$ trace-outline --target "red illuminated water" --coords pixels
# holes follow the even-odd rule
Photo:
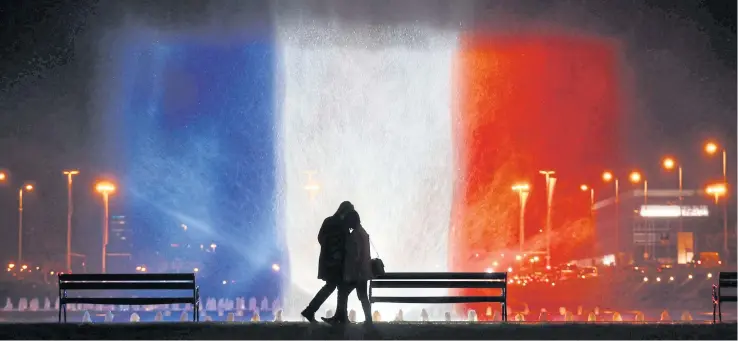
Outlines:
[[[541,239],[546,213],[545,179],[538,170],[555,170],[557,179],[552,219],[553,235],[567,229],[566,238],[557,238],[552,248],[553,263],[593,252],[595,247],[593,226],[589,218],[590,195],[579,188],[581,184],[598,181],[602,170],[617,163],[619,155],[618,138],[619,123],[623,113],[621,90],[619,49],[615,43],[598,38],[561,34],[523,34],[519,35],[468,35],[462,38],[462,46],[456,61],[456,83],[460,91],[455,131],[460,172],[455,189],[449,254],[451,271],[482,271],[494,261],[502,262],[500,250],[518,250],[519,198],[510,186],[518,182],[530,183],[531,191],[526,207],[526,240]],[[525,248],[543,250],[542,242]]]

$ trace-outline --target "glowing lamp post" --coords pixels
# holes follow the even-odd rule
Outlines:
[[[676,168],[678,173],[678,180],[679,198],[680,202],[682,201],[683,183],[683,173],[682,166],[678,164],[674,159],[670,157],[666,157],[662,162],[663,169],[670,171]]]
[[[719,201],[719,197],[724,196],[726,195],[727,191],[726,185],[721,183],[722,184],[715,184],[707,186],[705,192],[709,195],[714,197],[716,205]]]
[[[23,192],[31,192],[35,189],[33,185],[27,184],[19,189],[19,205],[18,209],[19,213],[18,230],[18,251],[17,260],[19,264],[22,263],[23,249]]]
[[[68,205],[67,212],[67,223],[66,256],[66,265],[67,271],[71,272],[71,257],[72,253],[71,249],[72,231],[73,201],[72,191],[73,187],[73,176],[78,175],[80,171],[76,170],[66,170],[62,172],[67,178]]]
[[[513,190],[519,194],[520,204],[519,229],[520,229],[519,235],[520,252],[524,252],[525,228],[525,207],[526,203],[529,193],[530,188],[528,184],[517,184],[512,187]]]
[[[669,157],[663,158],[662,164],[663,168],[668,171],[674,170],[676,167],[678,172],[678,181],[679,199],[679,203],[682,207],[683,199],[683,172],[681,164],[677,164],[674,158]],[[683,220],[680,214],[680,220],[679,231],[681,232],[683,229]]]
[[[547,203],[546,224],[546,265],[548,269],[550,267],[551,255],[550,249],[551,233],[551,216],[553,193],[556,181],[556,178],[552,177],[555,173],[555,171],[550,171],[542,170],[538,173],[545,176],[546,182]]]
[[[724,241],[724,251],[727,257],[729,253],[728,243],[727,210],[727,200],[724,200],[723,205],[723,219]],[[723,187],[727,186],[727,154],[726,149],[722,148],[722,165]],[[705,152],[710,155],[715,155],[720,149],[718,145],[712,142],[708,142],[705,146]],[[727,195],[727,188],[723,193],[723,195]],[[717,196],[716,199],[717,202]]]
[[[643,181],[644,205],[647,205],[648,199],[648,184],[647,180],[644,179],[640,172],[636,171],[632,171],[629,176],[629,179],[631,183],[636,184],[641,183],[639,182]]]
[[[607,183],[612,182],[614,183],[615,209],[616,210],[615,217],[615,245],[616,263],[618,263],[617,255],[619,254],[620,226],[620,217],[619,210],[620,212],[619,204],[620,206],[619,197],[619,180],[609,171],[605,171],[602,175],[603,181]]]
[[[98,182],[95,188],[97,192],[101,194],[103,198],[104,208],[103,236],[102,247],[102,273],[106,273],[106,262],[107,250],[109,227],[109,195],[114,192],[116,189],[115,185],[109,182]]]
[[[3,182],[5,182],[7,179],[7,175],[4,171],[0,171],[0,183]]]
[[[593,215],[594,209],[595,195],[594,188],[590,188],[588,185],[584,184],[580,185],[580,190],[584,192],[589,191],[590,195],[590,215]]]

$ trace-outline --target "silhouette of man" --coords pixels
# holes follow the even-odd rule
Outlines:
[[[315,314],[320,307],[342,282],[343,278],[345,250],[345,245],[349,230],[345,225],[344,218],[347,214],[354,211],[354,207],[349,201],[344,201],[340,205],[335,214],[326,218],[323,223],[318,235],[318,240],[321,246],[318,268],[318,278],[326,282],[307,306],[300,314],[311,322],[316,322],[315,318]]]
[[[373,278],[371,264],[370,243],[368,234],[361,224],[360,217],[356,211],[352,211],[347,214],[344,219],[344,224],[351,229],[351,232],[346,240],[346,250],[344,264],[343,281],[338,289],[338,301],[336,313],[332,318],[323,318],[324,321],[332,324],[348,322],[347,306],[349,294],[355,289],[361,303],[366,325],[372,324],[371,305],[367,294],[368,288],[368,281]]]

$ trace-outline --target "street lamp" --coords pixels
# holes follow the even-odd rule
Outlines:
[[[713,196],[715,200],[716,205],[717,204],[720,196],[725,196],[727,193],[727,189],[725,184],[721,183],[717,184],[707,185],[705,192],[709,195]]]
[[[66,170],[62,172],[67,178],[68,201],[67,216],[67,228],[66,251],[66,266],[68,271],[71,272],[71,258],[72,250],[71,252],[72,229],[73,203],[73,197],[72,193],[73,185],[73,176],[78,175],[80,171],[76,170]]]
[[[620,226],[619,225],[620,221],[620,217],[619,210],[620,212],[619,189],[619,180],[609,171],[605,171],[602,175],[603,181],[607,183],[612,181],[614,183],[615,201],[615,211],[616,209],[615,218],[615,246],[616,264],[619,264],[619,260],[617,259],[619,254]]]
[[[102,253],[102,273],[106,273],[106,262],[107,250],[109,227],[109,195],[115,191],[116,189],[115,185],[110,182],[103,181],[97,183],[95,187],[96,191],[102,194],[103,198],[104,206],[104,217],[103,230]]]
[[[555,188],[556,179],[551,176],[555,174],[555,171],[550,171],[542,170],[538,173],[545,176],[546,182],[547,203],[546,226],[546,252],[547,256],[546,263],[547,268],[550,268],[550,263],[551,259],[550,248],[551,221],[551,210],[553,194],[554,186]]]
[[[727,257],[729,253],[728,242],[727,211],[727,200],[725,200],[723,204],[723,223],[724,241],[723,245],[726,256]],[[722,150],[722,168],[723,182],[724,186],[727,186],[727,153],[725,147]],[[705,146],[705,150],[707,154],[712,155],[716,154],[720,149],[718,145],[713,142],[708,142]],[[727,189],[724,193],[727,194]]]
[[[525,223],[524,219],[525,213],[525,207],[526,203],[529,193],[530,188],[528,184],[524,183],[520,184],[517,184],[512,187],[513,191],[515,191],[519,194],[520,204],[520,208],[519,227],[520,231],[519,236],[520,250],[521,254],[524,250]]]
[[[7,175],[4,171],[0,171],[0,182],[5,182],[7,179]]]
[[[705,150],[707,154],[712,155],[716,154],[720,149],[720,148],[717,144],[712,142],[708,142],[705,146]],[[726,171],[727,165],[727,154],[725,149],[722,149],[722,168],[723,180],[725,181],[727,177]]]
[[[18,210],[19,210],[18,233],[18,250],[17,261],[19,264],[22,263],[22,259],[23,251],[22,247],[23,245],[23,192],[31,192],[34,190],[34,186],[31,184],[26,184],[19,189],[19,205]]]
[[[643,181],[644,203],[644,205],[646,205],[648,201],[648,184],[647,180],[644,179],[640,172],[636,171],[632,171],[629,175],[629,179],[631,183],[636,184],[641,183],[639,182]]]
[[[672,169],[677,168],[678,174],[678,179],[679,199],[681,203],[683,197],[682,192],[683,194],[683,173],[681,164],[677,164],[674,158],[669,157],[663,158],[662,164],[663,168],[669,171],[674,170]]]
[[[584,192],[589,191],[590,193],[590,215],[593,215],[594,211],[595,194],[594,188],[590,188],[588,185],[584,184],[580,185],[580,190]]]
[[[673,170],[676,167],[678,171],[678,180],[679,200],[680,208],[683,204],[683,172],[681,164],[677,164],[674,158],[670,157],[663,158],[662,164],[663,168],[669,171]],[[683,220],[680,214],[680,220],[679,231],[681,232],[683,229]]]

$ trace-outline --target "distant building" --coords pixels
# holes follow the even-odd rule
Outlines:
[[[107,273],[128,273],[133,272],[132,254],[133,250],[133,241],[131,228],[126,223],[126,217],[122,215],[114,215],[110,217],[109,226],[109,235],[107,251],[108,255],[107,260]]]
[[[620,193],[618,204],[613,197],[594,203],[597,237],[604,254],[618,255],[616,263],[652,261],[683,264],[690,262],[700,252],[720,252],[722,248],[722,208],[714,203],[714,201],[701,190],[682,190],[681,201],[678,190],[637,190]]]

